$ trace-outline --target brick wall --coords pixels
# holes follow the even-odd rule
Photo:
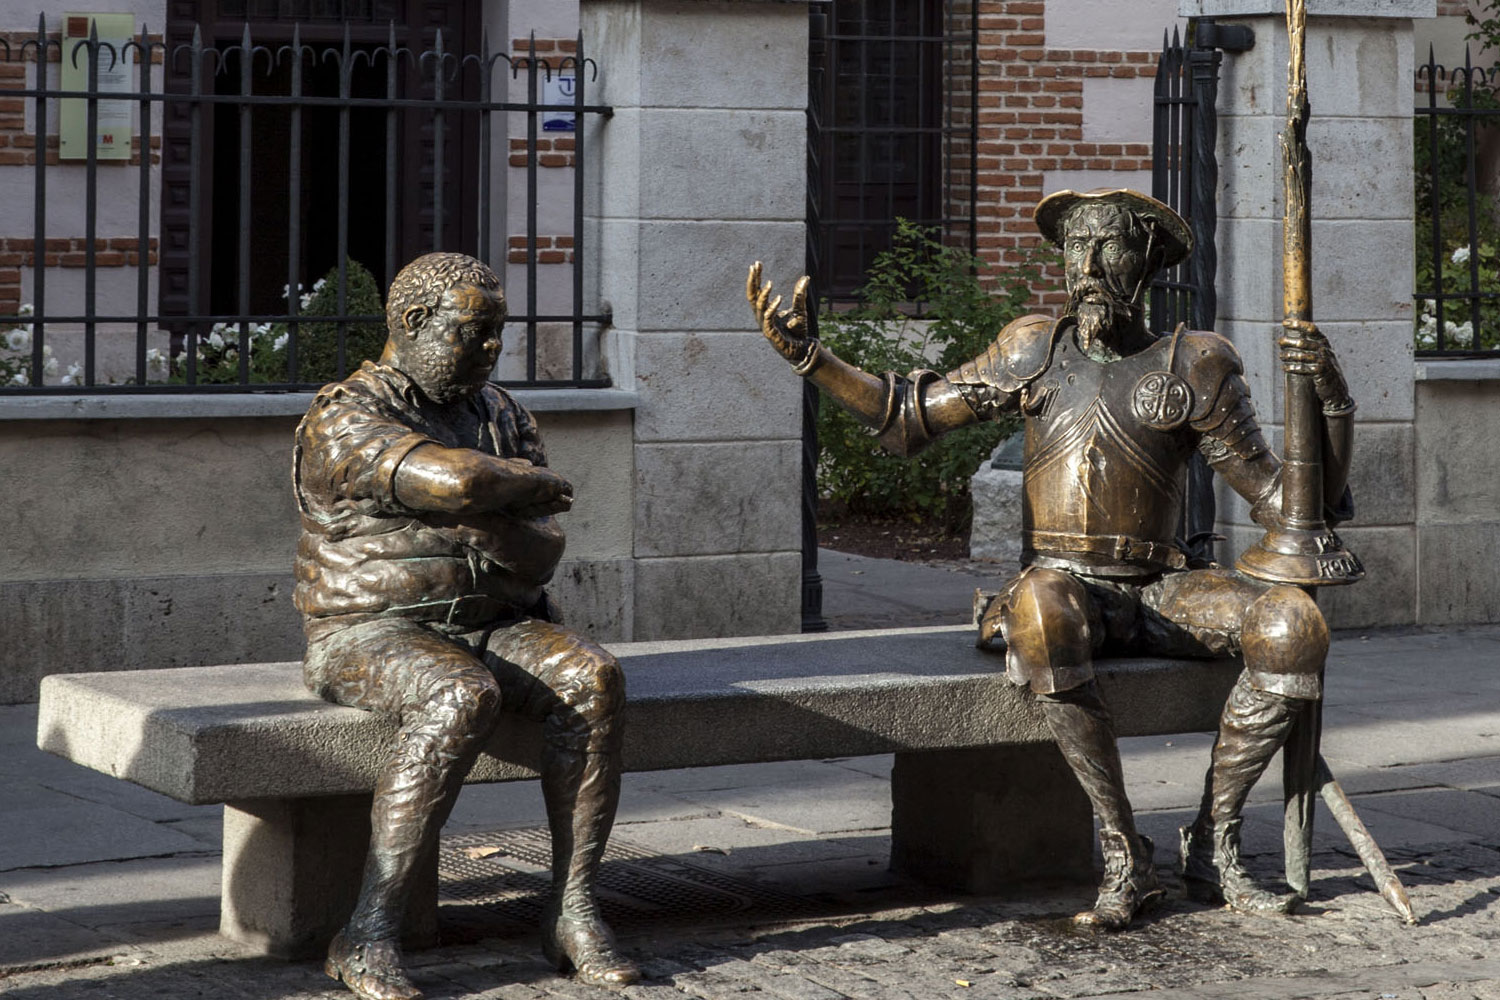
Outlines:
[[[978,240],[980,256],[998,265],[1025,264],[1043,244],[1030,216],[1044,193],[1045,174],[1056,170],[1145,171],[1151,168],[1150,142],[1096,142],[1084,140],[1084,80],[1091,78],[1154,78],[1158,53],[1154,51],[1118,51],[1106,49],[1056,49],[1046,46],[1046,0],[978,0],[979,111],[977,200]],[[1039,305],[1061,304],[1060,269],[1046,262],[1036,293]]]

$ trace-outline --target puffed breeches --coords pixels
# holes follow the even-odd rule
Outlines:
[[[1243,655],[1247,682],[1257,690],[1298,699],[1321,698],[1323,667],[1329,644],[1328,628],[1314,601],[1297,587],[1268,584],[1222,568],[1169,572],[1139,583],[1085,576],[1061,570],[1031,566],[1022,570],[988,607],[981,620],[981,638],[1000,632],[1006,640],[1008,677],[1044,695],[1078,688],[1093,678],[1093,659],[1096,654],[1204,657]]]

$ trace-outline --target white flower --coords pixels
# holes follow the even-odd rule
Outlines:
[[[10,350],[19,352],[28,350],[31,345],[31,331],[27,328],[15,328],[5,333],[5,343]]]
[[[158,374],[165,373],[169,365],[169,359],[160,349],[152,348],[147,351],[146,360],[148,374]]]
[[[1461,246],[1453,251],[1451,258],[1451,262],[1456,265],[1466,263],[1470,259],[1471,253],[1471,247],[1467,246]]]
[[[285,347],[289,339],[289,332],[282,332],[272,343],[273,350],[280,351]]]
[[[205,339],[205,343],[210,347],[217,349],[222,349],[225,345],[225,340],[219,331],[216,326]]]
[[[17,311],[18,315],[27,316],[33,315],[35,311],[33,305],[29,303],[25,303],[20,306]]]
[[[11,384],[18,385],[27,385],[29,378],[28,372],[21,371],[14,374],[11,379]]]
[[[83,370],[81,365],[76,364],[70,364],[68,371],[61,377],[60,384],[67,386],[80,384]]]
[[[43,367],[43,373],[46,377],[57,373],[59,366],[57,358],[49,354],[45,355]]]
[[[299,301],[299,309],[305,311],[313,300],[315,296],[315,293],[308,292],[301,295]]]

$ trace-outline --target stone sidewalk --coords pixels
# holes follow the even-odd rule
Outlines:
[[[886,873],[889,757],[711,768],[628,775],[607,885],[624,944],[644,961],[650,980],[625,992],[639,998],[756,996],[797,1000],[963,997],[1111,997],[1151,990],[1156,997],[1500,998],[1500,627],[1340,634],[1331,656],[1324,745],[1330,763],[1405,882],[1423,923],[1405,929],[1383,904],[1325,812],[1318,819],[1312,906],[1292,919],[1246,918],[1175,899],[1159,915],[1126,934],[1098,937],[1073,934],[1064,917],[1093,898],[1088,886],[1057,886],[1004,898],[956,897],[904,882]],[[0,707],[0,994],[15,998],[347,997],[315,964],[261,959],[217,936],[219,808],[182,805],[34,750],[35,706]],[[467,788],[446,832],[444,945],[412,956],[417,980],[432,998],[604,997],[546,969],[525,915],[540,879],[520,850],[544,820],[534,782]],[[964,621],[972,588],[994,577],[985,565],[914,566],[824,552],[825,612],[835,628]],[[1175,830],[1196,807],[1210,736],[1124,740],[1125,765],[1142,827],[1157,840],[1159,868],[1174,887]],[[1247,810],[1246,841],[1255,869],[1271,876],[1280,862],[1280,805],[1274,767]],[[494,883],[512,887],[506,905],[478,902]]]

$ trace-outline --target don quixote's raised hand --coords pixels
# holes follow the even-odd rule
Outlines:
[[[782,296],[772,297],[773,283],[767,280],[762,285],[762,262],[756,261],[750,268],[746,285],[746,296],[751,305],[763,334],[778,352],[796,367],[806,362],[816,347],[816,342],[811,336],[807,305],[807,291],[810,281],[808,276],[801,277],[795,285],[790,308],[781,311]]]

